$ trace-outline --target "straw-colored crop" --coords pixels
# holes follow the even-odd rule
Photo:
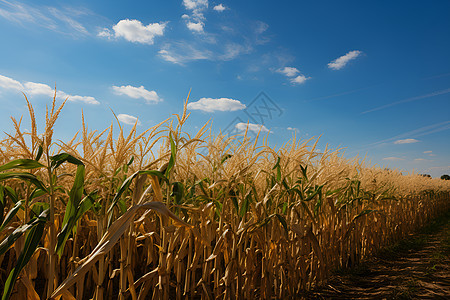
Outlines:
[[[0,288],[3,292],[2,299],[44,299],[48,298],[79,299],[183,299],[187,297],[207,299],[293,298],[303,290],[325,283],[331,270],[355,265],[382,247],[420,227],[450,207],[450,185],[447,181],[368,166],[359,158],[345,159],[341,150],[317,150],[317,140],[298,141],[294,138],[278,150],[271,149],[266,142],[251,141],[245,136],[213,136],[207,124],[193,137],[183,131],[182,126],[187,121],[186,102],[181,116],[177,115],[139,134],[135,125],[126,136],[120,123],[118,137],[113,139],[113,124],[102,132],[90,131],[82,118],[82,130],[69,141],[53,141],[53,128],[64,103],[58,108],[54,99],[51,108],[47,110],[44,132],[39,135],[32,105],[27,100],[31,121],[31,132],[21,131],[21,120],[12,119],[15,131],[0,142]]]

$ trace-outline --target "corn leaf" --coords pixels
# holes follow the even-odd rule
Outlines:
[[[60,153],[62,154],[55,155],[51,157],[50,156],[51,162],[51,167],[53,170],[59,167],[62,163],[67,162],[71,163],[75,165],[83,165],[83,163],[78,159],[67,153]]]
[[[82,217],[79,214],[84,188],[85,169],[84,165],[78,165],[76,174],[73,186],[69,193],[69,200],[67,204],[65,213],[62,225],[62,229],[57,238],[57,243],[56,247],[55,252],[61,257],[64,246],[68,237],[69,237],[73,230],[79,217]],[[92,201],[90,205],[92,207]],[[87,198],[86,196],[83,200]]]
[[[5,283],[2,298],[2,300],[8,299],[13,289],[16,280],[19,274],[28,262],[33,254],[37,248],[44,231],[45,225],[47,221],[48,217],[48,210],[43,212],[39,217],[33,220],[33,224],[30,229],[25,241],[24,247],[21,253],[18,258],[17,263],[11,271]]]
[[[37,169],[45,166],[39,163],[38,161],[30,159],[17,159],[13,161],[12,161],[1,166],[0,167],[0,171],[3,171],[13,169]]]
[[[37,187],[47,192],[47,190],[43,183],[33,174],[29,173],[23,173],[10,172],[6,173],[1,173],[0,176],[0,181],[14,178],[19,179],[26,181],[27,181],[33,184]]]

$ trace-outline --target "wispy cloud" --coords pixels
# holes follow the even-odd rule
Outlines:
[[[417,138],[425,136],[450,129],[450,120],[422,127],[409,131],[403,133],[390,138],[378,141],[370,144],[362,149],[369,149],[378,146],[382,144],[389,143],[399,140],[406,139],[410,139]]]
[[[179,41],[181,42],[177,42],[169,43],[165,44],[159,52],[160,57],[169,62],[182,65],[185,63],[196,60],[213,60],[214,56],[212,51],[198,47],[198,48],[187,42]]]
[[[162,99],[158,96],[157,92],[153,90],[151,91],[147,90],[144,86],[136,87],[129,85],[125,86],[112,86],[114,92],[118,95],[125,95],[132,98],[137,99],[141,99],[139,98],[145,99],[147,103],[157,103],[162,101]]]
[[[202,98],[196,102],[192,102],[188,104],[187,108],[193,110],[199,110],[207,112],[224,111],[233,111],[242,110],[247,107],[238,100],[227,98],[216,98],[218,99],[210,98]]]
[[[394,141],[394,144],[408,144],[415,143],[419,142],[419,140],[410,138],[408,139],[402,139]]]
[[[338,97],[350,94],[355,93],[360,91],[369,89],[373,87],[373,85],[367,87],[356,89],[342,92],[329,95],[325,96],[317,97],[304,100],[307,101],[312,101],[323,100]]]
[[[119,114],[117,117],[119,120],[120,121],[124,123],[130,125],[134,125],[137,121],[139,126],[140,124],[141,126],[141,122],[139,121],[138,121],[137,117],[131,115],[125,114]]]
[[[398,101],[394,102],[381,106],[362,112],[362,114],[365,114],[391,107],[400,104],[415,101],[429,98],[433,97],[450,93],[450,88],[447,89],[434,92],[424,95],[413,97]]]
[[[26,82],[22,83],[16,80],[6,76],[0,75],[0,88],[14,90],[33,96],[41,96],[54,97],[55,89],[46,84],[33,82]],[[92,104],[96,105],[101,103],[93,97],[87,96],[71,95],[59,90],[56,95],[58,99],[63,100],[67,98],[69,101],[76,102],[82,102],[88,104]]]
[[[243,45],[231,42],[225,42],[219,47],[208,49],[202,43],[183,41],[177,41],[179,42],[166,43],[158,53],[161,58],[169,62],[182,65],[189,62],[199,60],[222,61],[229,61],[234,59],[241,55],[250,53],[252,51],[252,47],[248,45]]]
[[[246,131],[248,127],[248,130],[254,132],[254,133],[263,132],[269,132],[269,131],[265,126],[260,124],[246,123],[237,123],[235,126],[236,129],[240,131]]]
[[[351,51],[344,55],[340,57],[329,63],[328,62],[328,66],[330,69],[339,70],[346,66],[348,63],[350,61],[355,59],[362,54],[362,52],[358,50],[353,50],[355,51]]]
[[[395,157],[386,157],[382,159],[388,161],[393,161],[404,160],[403,158]]]
[[[437,155],[432,152],[434,151],[429,150],[428,151],[424,151],[423,153],[428,155],[429,156],[434,157],[432,156],[436,156]]]
[[[235,59],[237,57],[242,54],[246,54],[251,52],[252,51],[252,47],[248,45],[245,46],[237,43],[226,43],[223,49],[224,53],[218,56],[218,60],[222,60],[227,61]]]
[[[163,36],[165,28],[167,24],[166,22],[152,23],[145,25],[138,20],[123,19],[116,24],[112,27],[112,31],[107,28],[103,28],[97,35],[101,37],[114,38],[123,38],[130,42],[152,45],[156,36]]]
[[[89,31],[85,26],[84,22],[88,22],[95,14],[88,10],[83,8],[63,7],[41,6],[35,5],[29,5],[15,1],[0,0],[0,16],[10,21],[26,27],[30,25],[43,27],[56,32],[78,36],[88,35]]]
[[[205,16],[209,5],[208,1],[183,1],[182,5],[188,11],[180,17],[186,26],[193,34],[184,35],[182,39],[167,39],[159,51],[159,57],[167,61],[175,64],[184,65],[190,62],[201,60],[220,61],[229,61],[253,52],[257,46],[267,43],[270,39],[266,33],[269,27],[269,25],[261,21],[256,21],[252,20],[248,21],[242,20],[235,16],[230,16],[230,18],[208,28],[208,23]]]

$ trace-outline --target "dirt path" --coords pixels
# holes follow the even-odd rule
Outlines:
[[[332,276],[329,285],[302,296],[306,299],[450,299],[450,218],[448,213],[447,216],[436,221],[422,231],[384,251],[377,257],[354,269],[337,273]]]

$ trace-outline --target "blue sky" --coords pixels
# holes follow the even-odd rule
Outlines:
[[[269,139],[271,145],[278,146],[289,140],[295,131],[300,139],[322,135],[319,146],[346,147],[346,156],[366,155],[372,164],[439,176],[450,172],[450,1],[231,1],[186,0],[174,1],[0,1],[0,125],[3,132],[12,132],[10,116],[19,117],[24,114],[24,129],[27,112],[22,92],[29,98],[41,119],[56,83],[59,99],[70,98],[57,125],[56,136],[63,139],[73,135],[80,127],[82,109],[90,129],[105,129],[114,118],[110,108],[118,115],[126,129],[138,118],[141,131],[182,110],[182,103],[192,87],[189,110],[192,114],[185,129],[192,133],[211,118],[214,131],[230,129],[237,133],[249,126],[249,130],[270,130]]]

